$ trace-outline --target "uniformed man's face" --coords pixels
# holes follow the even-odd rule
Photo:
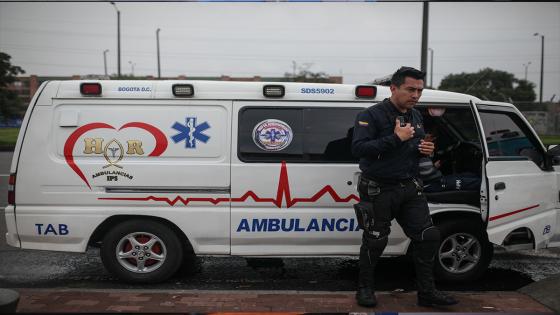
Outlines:
[[[391,101],[400,109],[404,111],[410,109],[415,106],[421,96],[423,89],[424,85],[424,81],[422,80],[415,79],[411,77],[406,77],[404,82],[399,88],[395,85],[391,85],[390,88],[392,94]]]

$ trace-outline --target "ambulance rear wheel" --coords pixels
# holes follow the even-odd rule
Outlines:
[[[157,221],[143,220],[132,220],[120,223],[111,229],[104,238],[101,247],[101,258],[106,269],[115,276],[129,283],[155,283],[162,282],[170,278],[178,269],[181,265],[183,254],[183,247],[177,235],[165,225]]]

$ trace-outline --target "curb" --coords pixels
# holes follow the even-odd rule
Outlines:
[[[18,303],[20,299],[20,297],[19,293],[13,290],[9,289],[1,289],[0,287],[0,313],[4,314],[5,313],[13,313],[16,311]]]
[[[435,311],[460,312],[471,312],[552,313],[553,311],[527,295],[517,292],[496,291],[488,292],[450,292],[460,300],[459,304],[447,307],[421,307],[416,304],[416,291],[402,292],[397,291],[377,293],[379,304],[374,308],[364,308],[356,304],[354,292],[344,291],[327,292],[309,291],[242,291],[180,290],[110,290],[90,289],[84,290],[62,289],[26,289],[16,289],[22,295],[16,312],[23,313],[36,313],[91,312],[95,313],[110,312],[202,313],[217,312],[284,312],[313,313],[365,313],[385,311],[396,312],[415,312],[430,313]]]
[[[546,306],[552,310],[556,313],[560,314],[560,292],[559,288],[560,278],[560,274],[556,274],[547,278],[534,282],[528,285],[517,290],[519,292],[527,295]]]

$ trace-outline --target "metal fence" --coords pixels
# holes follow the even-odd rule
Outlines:
[[[516,103],[515,105],[523,114],[533,127],[538,134],[543,135],[560,135],[560,103]]]

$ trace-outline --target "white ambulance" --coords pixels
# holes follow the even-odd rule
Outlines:
[[[276,257],[344,256],[359,254],[361,236],[352,207],[359,199],[356,190],[359,169],[350,149],[354,120],[358,112],[388,97],[391,93],[387,87],[305,83],[178,81],[52,81],[42,84],[28,108],[20,131],[11,166],[9,204],[6,208],[7,242],[13,247],[58,251],[85,252],[88,246],[99,246],[103,263],[110,272],[127,282],[150,283],[163,281],[172,276],[186,259],[195,255],[222,255]],[[473,280],[487,268],[496,244],[510,249],[543,248],[560,245],[559,167],[520,112],[510,104],[482,101],[472,96],[426,89],[417,107],[423,113],[425,123],[437,128],[439,156],[448,165],[440,170],[445,174],[474,173],[482,177],[481,190],[445,192],[426,194],[434,222],[441,230],[442,240],[437,259],[436,273],[442,280]],[[411,243],[395,221],[385,255],[405,255]]]

